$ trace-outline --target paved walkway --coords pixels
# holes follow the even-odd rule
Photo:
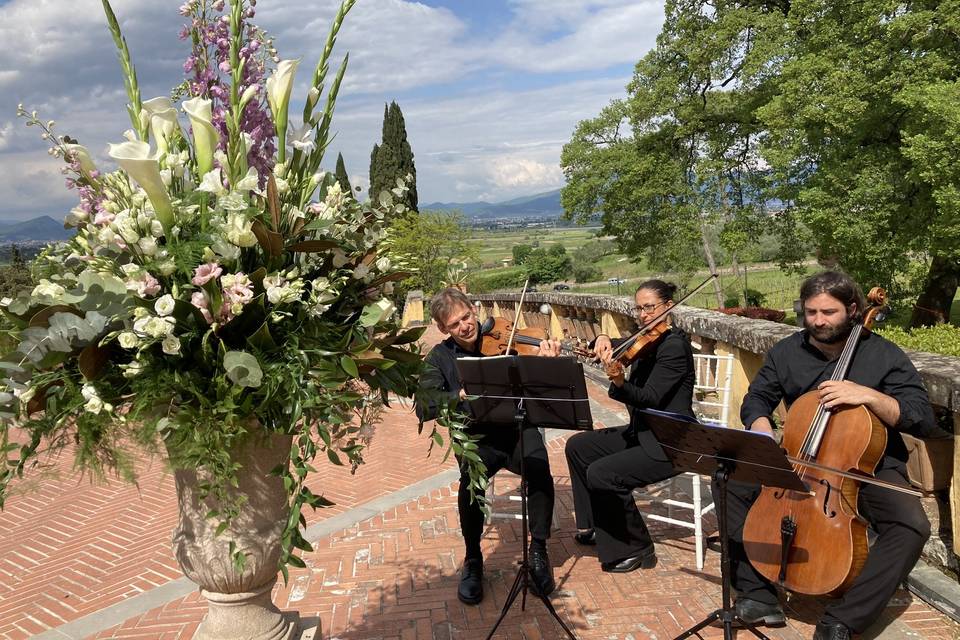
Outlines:
[[[316,550],[303,556],[308,568],[291,571],[290,583],[277,585],[273,598],[282,609],[296,609],[307,620],[319,620],[325,640],[415,639],[434,640],[483,638],[496,618],[513,577],[520,550],[520,525],[498,519],[484,538],[487,597],[481,605],[469,608],[456,599],[457,572],[463,551],[456,513],[456,473],[451,461],[441,465],[439,455],[426,459],[427,438],[416,434],[416,420],[407,406],[390,409],[376,430],[362,466],[353,476],[343,467],[320,465],[311,487],[338,505],[309,515],[308,535]],[[172,477],[156,462],[137,460],[141,480],[136,488],[114,479],[95,484],[72,474],[69,455],[49,462],[48,475],[32,474],[0,515],[0,638],[151,638],[167,640],[190,637],[206,609],[193,584],[182,577],[170,549],[170,536],[177,516]],[[685,529],[652,522],[660,562],[654,570],[618,575],[601,573],[594,553],[573,543],[572,497],[563,452],[566,433],[549,433],[549,449],[557,490],[559,526],[548,544],[559,587],[550,600],[580,639],[620,639],[671,638],[720,605],[718,554],[709,551],[704,571],[696,571],[692,538]],[[903,638],[960,639],[960,627],[903,591],[891,602],[884,617],[863,637],[896,640]],[[516,604],[497,633],[497,638],[561,638],[561,631],[537,600],[530,600],[524,613]],[[773,639],[808,639],[822,605],[813,599],[793,598],[787,604],[789,626],[767,632]],[[622,420],[622,406],[607,399],[602,389],[591,387],[599,427],[617,424]],[[512,475],[498,477],[498,493],[517,486]],[[702,637],[723,637],[720,629],[709,629]]]

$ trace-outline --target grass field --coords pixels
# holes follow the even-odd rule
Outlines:
[[[547,248],[558,243],[563,244],[568,253],[572,253],[582,245],[596,238],[598,228],[586,227],[577,227],[573,228],[534,228],[518,230],[496,231],[475,231],[469,242],[476,250],[481,263],[487,268],[500,266],[505,258],[512,258],[512,248],[517,245],[527,244]]]

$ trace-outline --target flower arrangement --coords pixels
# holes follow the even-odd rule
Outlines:
[[[77,231],[71,241],[46,248],[34,264],[35,287],[1,303],[16,348],[1,360],[7,389],[0,396],[0,442],[6,463],[0,471],[0,506],[12,480],[22,475],[43,450],[74,446],[80,470],[133,476],[129,445],[165,446],[173,468],[202,469],[208,480],[201,488],[221,506],[208,515],[228,523],[241,504],[228,493],[237,473],[228,453],[247,437],[252,418],[269,431],[293,435],[289,468],[279,468],[290,499],[291,516],[283,535],[282,564],[302,565],[294,550],[310,548],[301,535],[302,507],[328,504],[303,482],[318,454],[337,464],[359,465],[366,431],[389,394],[411,396],[421,363],[415,343],[423,330],[402,331],[389,297],[394,281],[407,277],[401,257],[390,255],[387,219],[404,211],[394,200],[405,192],[402,182],[371,205],[355,201],[321,165],[347,56],[327,88],[328,62],[342,21],[356,0],[342,2],[312,76],[301,119],[288,116],[298,60],[279,60],[270,38],[253,24],[256,0],[188,0],[179,11],[189,21],[181,35],[193,45],[184,68],[189,77],[171,96],[142,100],[130,54],[108,0],[101,0],[123,69],[132,128],[108,152],[119,168],[108,172],[96,166],[88,150],[21,106],[18,113],[51,144],[50,153],[65,160],[68,183],[80,200],[65,221]]]

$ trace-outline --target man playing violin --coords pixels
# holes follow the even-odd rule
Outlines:
[[[430,309],[431,315],[441,333],[450,336],[434,347],[426,357],[426,369],[420,381],[416,409],[420,422],[436,419],[442,406],[456,404],[460,413],[466,413],[466,395],[456,370],[455,361],[462,357],[480,357],[482,337],[475,310],[469,299],[458,289],[447,287],[433,296]],[[554,504],[554,488],[546,447],[538,428],[523,430],[524,468],[527,485],[531,539],[529,550],[532,591],[547,596],[556,588],[546,549],[546,541],[550,534]],[[471,500],[466,466],[461,462],[461,475],[458,496],[458,511],[466,549],[457,598],[467,604],[478,604],[483,598],[483,558],[480,544],[484,520],[484,515],[478,502]],[[468,427],[471,434],[480,436],[477,453],[486,466],[488,478],[504,467],[514,473],[520,472],[520,448],[517,430],[476,422]],[[539,348],[539,356],[558,356],[560,351],[560,342],[553,340],[543,340]]]
[[[680,329],[664,327],[664,332],[647,347],[634,363],[628,378],[620,361],[613,359],[613,347],[620,343],[602,334],[596,339],[594,347],[610,378],[609,396],[627,405],[631,422],[625,426],[575,434],[568,439],[565,450],[571,478],[578,531],[574,539],[581,544],[596,545],[602,570],[609,572],[629,572],[639,568],[652,568],[656,563],[654,544],[632,495],[633,489],[664,480],[678,473],[637,410],[649,408],[693,416],[692,397],[695,379],[692,351],[688,337]],[[647,325],[672,306],[676,286],[659,280],[650,280],[641,284],[635,293],[636,313],[641,326]]]
[[[865,307],[863,296],[855,282],[845,274],[828,271],[810,277],[801,285],[800,296],[803,307],[803,330],[778,342],[767,354],[764,363],[745,396],[740,417],[747,429],[773,436],[772,413],[782,399],[788,407],[804,393],[817,388],[820,403],[828,410],[850,405],[864,405],[887,426],[888,438],[887,447],[875,473],[877,479],[908,487],[906,475],[907,452],[900,431],[924,435],[935,429],[935,420],[923,382],[910,360],[900,348],[877,334],[867,332],[860,338],[846,380],[829,380],[853,326],[861,321]],[[859,494],[859,511],[878,534],[860,574],[841,598],[830,602],[816,627],[814,640],[844,640],[872,625],[915,563],[930,533],[930,526],[918,498],[863,482]],[[729,486],[728,515],[734,588],[738,591],[736,614],[747,623],[783,624],[785,620],[775,588],[750,565],[743,547],[743,529],[748,510],[759,494],[759,486],[733,482]]]

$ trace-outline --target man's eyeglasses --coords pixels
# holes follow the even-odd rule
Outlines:
[[[654,312],[658,308],[664,304],[663,302],[655,304],[637,305],[634,308],[635,312],[639,313],[644,312],[642,313],[650,314]]]

